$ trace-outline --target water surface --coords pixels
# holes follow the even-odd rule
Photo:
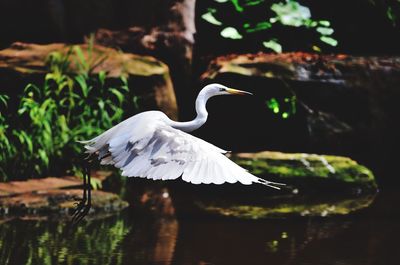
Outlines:
[[[400,256],[400,210],[399,206],[400,199],[395,190],[389,191],[383,190],[379,195],[371,207],[349,216],[321,218],[305,218],[258,220],[235,220],[223,218],[192,218],[188,216],[177,219],[173,218],[157,218],[147,215],[138,214],[130,208],[118,215],[98,220],[88,221],[75,228],[68,226],[66,222],[17,220],[3,222],[0,226],[0,264],[125,264],[230,264],[248,264],[345,265],[381,265],[399,264]]]

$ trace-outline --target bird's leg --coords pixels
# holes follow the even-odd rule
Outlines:
[[[87,197],[86,212],[90,212],[89,211],[91,207],[91,181],[90,166],[87,167],[87,172],[86,172],[88,180],[87,189]]]
[[[72,214],[73,215],[78,211],[85,205],[87,198],[87,187],[86,189],[87,184],[87,180],[86,169],[84,169],[85,171],[83,173],[83,192],[82,199],[81,199],[77,202],[75,202],[75,209]]]
[[[76,224],[80,222],[87,214],[89,211],[91,207],[91,188],[90,165],[91,161],[89,160],[85,160],[84,164],[83,185],[83,195],[82,199],[78,204],[77,202],[76,207],[72,214],[73,215],[72,220],[73,223]]]

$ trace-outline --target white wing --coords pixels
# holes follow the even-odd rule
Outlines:
[[[183,180],[195,184],[206,183],[222,184],[226,182],[231,183],[239,182],[248,185],[254,183],[259,183],[278,189],[279,183],[270,182],[252,175],[229,159],[224,155],[225,151],[205,141],[179,130],[173,128],[167,124],[165,115],[160,112],[145,112],[128,119],[95,138],[86,142],[87,153],[93,153],[99,156],[102,164],[112,164],[122,170],[122,175],[130,177],[140,177],[152,179],[170,180],[179,178],[181,175]]]

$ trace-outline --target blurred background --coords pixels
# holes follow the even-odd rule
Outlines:
[[[312,1],[278,0],[150,0],[146,1],[0,0],[0,264],[266,264],[397,264],[400,231],[397,186],[399,182],[397,166],[400,130],[397,123],[400,112],[398,105],[400,81],[400,2],[395,0]],[[230,158],[256,175],[288,184],[288,189],[277,191],[263,187],[234,184],[196,186],[182,181],[166,182],[121,177],[115,168],[92,165],[93,210],[77,228],[68,223],[75,200],[81,196],[82,158],[83,146],[76,141],[92,138],[128,117],[146,110],[162,110],[172,119],[183,121],[195,118],[194,100],[203,86],[215,82],[254,93],[254,97],[220,97],[211,99],[207,105],[209,116],[207,123],[192,134],[231,152]]]

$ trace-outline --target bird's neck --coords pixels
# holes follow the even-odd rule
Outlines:
[[[172,122],[171,126],[174,128],[187,132],[190,132],[195,130],[199,128],[207,121],[208,113],[206,109],[206,104],[207,100],[211,97],[209,95],[204,93],[200,93],[197,98],[196,101],[196,105],[195,103],[197,115],[195,119],[191,121],[183,122]]]

